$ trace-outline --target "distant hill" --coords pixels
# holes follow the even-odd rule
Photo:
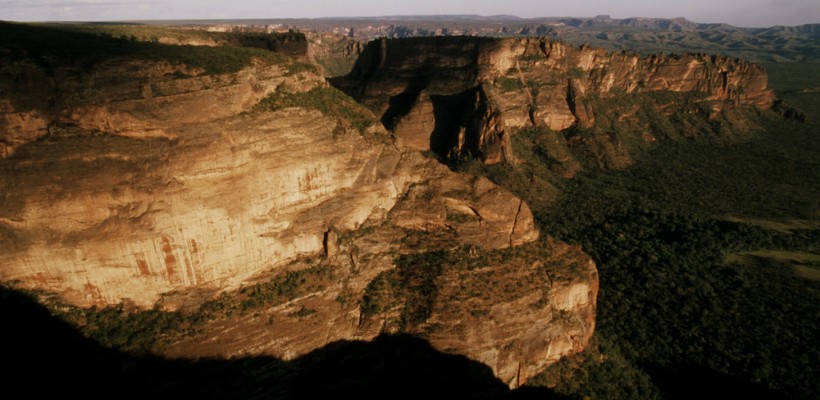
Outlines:
[[[567,17],[523,18],[507,15],[485,16],[465,15],[396,16],[306,19],[213,20],[187,21],[141,21],[150,24],[175,25],[208,25],[221,24],[231,26],[260,27],[280,29],[294,29],[341,34],[357,40],[366,41],[379,37],[397,38],[427,36],[487,36],[498,37],[521,36],[549,36],[577,44],[586,44],[614,51],[626,50],[642,53],[705,53],[718,54],[760,62],[783,62],[820,61],[820,24],[786,27],[782,26],[751,28],[738,27],[720,23],[696,23],[683,18],[645,18],[639,17],[615,19],[605,15],[590,17]]]
[[[670,53],[704,52],[721,54],[761,62],[820,61],[820,24],[814,24],[790,27],[778,26],[766,28],[745,28],[732,26],[727,24],[697,23],[681,18],[670,19],[650,18],[632,18],[622,19],[595,18],[591,19],[547,19],[543,22],[554,27],[556,36],[573,43],[584,43],[613,50],[626,50],[647,53],[663,52]]]
[[[495,15],[491,16],[469,15],[393,15],[391,16],[359,17],[328,17],[318,18],[318,20],[349,20],[353,19],[357,20],[384,21],[394,21],[398,20],[403,21],[498,21],[521,20],[523,18],[512,15]]]

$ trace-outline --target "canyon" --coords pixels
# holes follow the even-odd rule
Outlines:
[[[509,136],[522,129],[547,128],[546,136],[572,128],[589,129],[596,126],[596,114],[610,112],[596,109],[602,101],[656,92],[679,93],[696,96],[691,113],[700,113],[699,118],[713,121],[738,108],[771,109],[775,101],[774,93],[768,87],[765,71],[756,64],[703,54],[676,56],[643,56],[627,53],[609,53],[601,49],[574,46],[544,38],[512,38],[508,39],[438,37],[396,40],[380,39],[369,43],[348,76],[331,79],[332,83],[372,110],[395,136],[398,143],[422,151],[431,151],[444,159],[477,158],[486,163],[516,163]],[[631,164],[631,152],[622,135],[605,134],[586,141],[582,146],[606,157],[605,164],[616,168]],[[579,170],[580,163],[569,148],[569,139],[558,136],[555,144],[547,150],[547,157],[561,165],[569,178]],[[653,127],[635,128],[642,123],[637,104],[607,128],[614,131],[617,125],[633,125],[631,133],[640,132],[642,141],[654,141]],[[677,113],[670,103],[650,105],[657,108],[670,108],[666,116]],[[698,132],[680,132],[683,136],[694,137]]]
[[[511,137],[537,128],[556,139],[547,152],[561,177],[570,178],[583,168],[577,149],[604,154],[604,167],[617,168],[630,164],[633,150],[620,136],[607,132],[576,140],[569,132],[600,127],[608,112],[601,101],[656,92],[691,95],[692,119],[723,122],[735,110],[769,110],[776,104],[763,70],[754,64],[709,55],[651,56],[612,53],[540,38],[497,39],[456,37],[373,41],[364,47],[350,74],[326,81],[318,69],[290,59],[274,63],[257,57],[233,73],[216,73],[172,60],[112,56],[84,69],[70,64],[54,67],[17,50],[0,51],[0,281],[18,288],[55,294],[59,301],[80,308],[124,305],[129,309],[191,312],[216,302],[224,305],[194,329],[156,344],[151,351],[169,357],[230,357],[265,354],[287,361],[339,340],[369,340],[383,333],[408,333],[426,340],[437,349],[486,363],[503,383],[516,388],[559,358],[585,349],[594,331],[598,276],[594,261],[578,247],[562,243],[539,231],[529,204],[485,177],[452,171],[446,164],[466,159],[516,168],[518,158]],[[266,284],[300,276],[294,296],[266,296]],[[642,143],[653,143],[652,126],[637,134]],[[311,52],[293,38],[288,51]],[[640,124],[636,111],[617,123]],[[366,124],[355,123],[350,115],[366,116]],[[666,106],[667,116],[677,114],[677,108]],[[360,50],[347,46],[347,55]]]

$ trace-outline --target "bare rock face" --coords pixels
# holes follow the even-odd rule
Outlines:
[[[304,33],[308,42],[308,49],[309,57],[322,67],[326,77],[333,77],[347,75],[352,69],[356,60],[362,52],[365,42],[354,39],[347,34],[322,32],[307,31]]]
[[[96,67],[94,73],[81,74],[72,69],[53,71],[53,76],[47,76],[40,67],[30,62],[20,61],[4,63],[0,67],[0,90],[7,95],[1,100],[0,117],[3,129],[0,133],[0,152],[5,156],[12,154],[17,147],[47,135],[103,134],[120,136],[172,138],[187,125],[205,122],[233,116],[249,110],[262,99],[279,89],[290,92],[304,91],[323,83],[320,78],[309,73],[291,77],[284,67],[259,64],[250,66],[235,74],[206,75],[201,71],[181,65],[159,62],[112,60]]]
[[[430,150],[445,158],[474,157],[489,163],[511,161],[512,156],[508,133],[492,94],[483,87],[479,76],[486,69],[499,68],[490,57],[498,42],[488,38],[465,38],[437,37],[424,40],[397,41],[383,39],[368,43],[350,74],[345,77],[333,80],[335,85],[361,102],[380,116],[386,128],[396,133],[400,143],[417,150]]]
[[[80,104],[56,115],[53,124],[65,131],[48,140],[26,143],[4,160],[6,185],[2,221],[12,238],[5,244],[18,250],[3,252],[3,279],[28,282],[37,287],[62,293],[68,301],[84,306],[114,304],[127,299],[147,308],[164,293],[193,287],[223,290],[234,288],[264,268],[279,264],[301,254],[321,252],[323,236],[331,226],[344,231],[355,229],[370,217],[386,216],[413,183],[424,182],[435,192],[455,187],[460,178],[443,179],[449,173],[442,165],[434,175],[416,167],[396,171],[399,155],[393,149],[355,134],[338,134],[336,120],[295,108],[250,116],[237,115],[274,90],[305,90],[322,84],[315,77],[278,77],[273,69],[261,82],[250,70],[234,76],[207,78],[213,86],[200,91],[201,82],[152,82],[152,97],[126,92],[127,78],[112,87],[112,92],[136,98]],[[485,237],[499,238],[487,246],[518,244],[538,237],[530,215],[520,218],[521,201],[485,180],[475,203],[457,197],[439,201],[444,212],[446,204],[484,212],[481,228],[460,227],[464,241],[481,242]],[[443,224],[432,211],[407,224]],[[97,75],[118,74],[131,68],[119,64],[114,71],[98,70]],[[67,132],[83,132],[78,138]]]
[[[78,305],[106,305],[128,299],[142,306],[152,306],[163,292],[202,285],[220,288],[235,287],[261,265],[319,249],[321,240],[314,236],[297,234],[277,240],[276,236],[287,229],[303,204],[318,200],[340,187],[350,187],[357,177],[356,171],[380,150],[352,143],[320,146],[313,141],[332,136],[333,125],[306,112],[290,112],[254,119],[235,117],[275,90],[304,90],[322,83],[314,76],[287,76],[275,67],[258,65],[237,74],[176,79],[169,77],[169,65],[132,62],[98,68],[93,75],[61,80],[61,88],[70,88],[71,98],[53,91],[54,103],[63,106],[37,110],[47,120],[48,131],[26,131],[16,126],[3,127],[15,137],[33,140],[47,132],[49,139],[34,142],[12,141],[6,152],[16,151],[2,161],[4,193],[2,223],[5,230],[3,260],[2,280],[20,280],[34,287],[62,293],[67,300]],[[290,160],[291,153],[270,144],[272,131],[311,151],[336,153],[351,171],[333,161],[307,157]],[[354,147],[364,147],[359,157],[349,157]],[[355,213],[344,222],[351,224],[364,217]],[[313,138],[300,134],[308,129],[318,133]],[[251,162],[264,153],[266,162]],[[261,244],[252,252],[248,241]],[[232,188],[223,194],[220,185]]]
[[[363,310],[362,326],[380,325],[387,330],[396,329],[425,338],[434,346],[442,351],[465,355],[489,365],[498,377],[512,387],[517,387],[563,356],[577,352],[586,347],[594,329],[596,299],[598,290],[596,265],[578,248],[550,241],[544,246],[525,245],[517,250],[483,253],[465,250],[469,254],[461,257],[439,254],[439,259],[429,255],[408,257],[394,270],[382,274],[367,289],[366,298],[371,300]]]
[[[188,357],[268,354],[288,360],[337,340],[375,338],[379,333],[402,331],[424,337],[438,349],[482,360],[512,386],[521,384],[544,366],[584,347],[593,331],[597,276],[589,258],[577,249],[539,238],[531,210],[522,200],[486,179],[452,172],[437,160],[395,145],[377,125],[360,132],[339,116],[307,106],[272,109],[261,106],[269,96],[310,96],[318,90],[331,90],[318,74],[257,62],[234,74],[207,75],[185,66],[159,61],[112,59],[88,71],[54,69],[48,73],[26,60],[0,64],[0,133],[4,151],[0,165],[0,281],[56,294],[71,305],[84,307],[125,304],[136,309],[195,310],[205,303],[203,322],[195,330],[162,343],[152,350],[167,356]],[[466,85],[449,92],[432,87],[415,105],[420,116],[430,106],[437,112],[458,108],[466,115],[454,123],[463,133],[446,139],[449,156],[480,155],[489,163],[510,160],[507,130],[488,89]],[[274,284],[292,276],[300,277],[288,297]],[[413,148],[412,120],[401,119],[408,133],[397,140]],[[376,296],[385,286],[392,291],[381,304]]]
[[[470,156],[489,163],[514,161],[509,138],[519,128],[542,126],[558,132],[574,126],[587,129],[595,125],[596,106],[591,100],[601,101],[618,96],[654,92],[693,93],[712,110],[710,119],[725,109],[741,107],[772,108],[774,93],[768,89],[765,70],[755,64],[702,54],[675,56],[648,56],[608,53],[601,49],[578,47],[547,39],[529,38],[500,39],[461,37],[435,37],[392,40],[382,39],[369,43],[349,75],[333,80],[333,84],[357,99],[381,117],[386,128],[396,134],[402,144],[415,149],[431,150],[448,159]]]
[[[404,333],[423,338],[439,351],[463,355],[487,364],[499,378],[512,387],[520,386],[547,366],[586,347],[594,331],[598,278],[594,263],[578,248],[549,240],[493,250],[461,242],[460,235],[445,227],[404,228],[389,222],[338,236],[334,253],[321,260],[299,260],[287,266],[294,271],[308,271],[304,292],[282,303],[239,311],[231,317],[215,319],[199,327],[196,331],[161,346],[156,350],[168,356],[229,357],[251,354],[266,354],[287,360],[337,340],[348,339],[369,340],[382,333]],[[360,301],[354,301],[356,293],[363,293]]]
[[[485,263],[477,262],[464,269],[447,267],[436,282],[438,291],[426,320],[412,326],[409,331],[427,339],[438,348],[458,354],[462,354],[491,366],[498,377],[512,387],[518,387],[563,356],[581,351],[586,347],[594,330],[597,290],[597,271],[593,262],[577,248],[570,248],[561,244],[553,244],[538,258],[522,255],[512,256],[508,261]]]
[[[459,244],[466,244],[494,249],[520,245],[537,239],[538,235],[531,212],[525,203],[483,177],[467,177],[463,175],[449,173],[445,167],[428,159],[423,163],[411,164],[402,174],[418,176],[403,197],[389,213],[388,220],[400,228],[427,232],[436,230],[449,231],[454,234]]]
[[[582,85],[576,80],[570,79],[567,89],[567,104],[571,113],[575,117],[575,121],[581,128],[591,128],[594,124],[594,114],[592,108],[585,99],[585,90]]]
[[[771,107],[772,99],[763,70],[751,64],[704,55],[637,57],[536,39],[436,38],[369,43],[350,75],[333,82],[367,106],[396,137],[393,143],[382,128],[353,129],[348,121],[309,101],[273,110],[259,105],[271,96],[299,96],[329,89],[321,75],[257,61],[235,74],[209,75],[184,65],[160,61],[111,59],[86,72],[69,68],[47,71],[33,62],[16,59],[0,66],[0,281],[54,293],[71,304],[86,307],[127,303],[137,308],[192,309],[208,304],[196,329],[158,344],[154,351],[167,356],[190,357],[265,354],[289,360],[338,340],[372,338],[382,333],[405,332],[424,338],[438,349],[484,362],[506,383],[516,387],[562,356],[582,350],[592,336],[598,283],[594,263],[578,248],[540,238],[528,204],[484,178],[455,173],[418,150],[428,150],[445,159],[477,158],[487,163],[515,162],[510,139],[516,129],[540,126],[554,130],[542,143],[545,154],[569,177],[580,169],[567,142],[609,148],[608,166],[625,165],[617,139],[577,138],[554,132],[568,128],[590,129],[611,116],[597,108],[600,100],[622,95],[655,92],[693,93],[716,114],[733,107]]]
[[[540,248],[531,212],[527,206],[508,192],[482,178],[473,178],[453,173],[436,161],[424,158],[419,153],[387,154],[396,177],[408,177],[407,189],[385,216],[373,215],[357,230],[348,230],[336,224],[327,229],[325,253],[322,259],[297,258],[275,270],[263,269],[249,284],[286,271],[321,271],[299,296],[279,304],[257,308],[240,316],[209,322],[195,334],[163,346],[160,352],[173,356],[195,355],[208,357],[263,353],[286,359],[303,354],[336,340],[349,339],[369,340],[381,333],[394,333],[401,329],[389,323],[372,323],[371,307],[362,305],[362,297],[388,275],[395,274],[400,263],[423,277],[428,273],[424,265],[404,265],[398,258],[432,252],[460,254],[468,248],[474,253],[501,251],[527,245]],[[487,274],[494,271],[497,263],[485,264]],[[544,282],[526,282],[534,290]],[[597,285],[597,276],[593,276],[590,285]],[[299,315],[301,310],[311,310],[307,315]],[[431,273],[428,278],[435,279],[437,274]],[[462,348],[454,353],[466,354]]]
[[[408,111],[405,117],[395,123],[393,130],[398,145],[414,149],[422,150],[426,150],[430,149],[431,135],[435,126],[435,121],[429,118],[434,112],[433,103],[428,93],[422,91],[416,98],[410,106]]]

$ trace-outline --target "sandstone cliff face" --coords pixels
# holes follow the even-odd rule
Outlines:
[[[394,332],[389,307],[378,313],[362,305],[371,288],[390,274],[407,274],[406,257],[434,252],[480,258],[468,273],[456,258],[442,263],[443,272],[429,275],[440,296],[424,298],[431,311],[399,329],[427,338],[436,348],[484,360],[510,385],[517,385],[560,356],[581,350],[593,332],[597,277],[593,263],[579,250],[540,241],[529,206],[508,191],[483,178],[454,173],[436,160],[395,146],[377,125],[361,134],[337,115],[328,115],[306,106],[267,110],[257,106],[267,95],[294,96],[327,86],[322,77],[309,71],[295,73],[281,66],[257,62],[235,74],[209,75],[185,66],[156,61],[114,59],[85,72],[70,69],[47,71],[25,60],[0,64],[0,131],[3,147],[0,170],[0,281],[56,294],[69,303],[85,307],[127,303],[137,308],[192,309],[209,300],[235,296],[242,301],[256,285],[296,271],[323,271],[293,299],[264,303],[209,319],[188,337],[178,338],[154,350],[162,354],[181,357],[267,354],[289,359],[340,339],[370,339],[383,332]],[[469,109],[465,130],[454,151],[482,151],[488,159],[507,157],[487,150],[503,142],[504,127],[483,89],[469,89],[452,99],[430,96],[430,101]],[[461,295],[457,280],[477,290],[487,279],[516,284],[497,296],[475,298],[470,308],[452,308],[451,297]],[[413,298],[395,296],[396,302],[415,308]],[[402,292],[413,293],[414,282],[401,280]],[[490,320],[482,322],[470,312],[488,313]],[[514,249],[531,247],[537,258]],[[572,267],[581,272],[563,275],[562,269]],[[507,254],[503,260],[485,255]]]
[[[726,108],[746,106],[768,109],[773,105],[774,95],[768,88],[765,71],[757,65],[723,57],[698,54],[679,56],[647,56],[608,53],[601,49],[571,46],[561,42],[532,38],[499,39],[456,37],[439,37],[396,40],[381,39],[368,44],[352,72],[346,77],[335,80],[333,84],[359,100],[378,115],[389,130],[394,131],[399,142],[413,148],[436,151],[440,156],[452,158],[470,155],[489,163],[513,160],[508,137],[515,129],[540,125],[559,132],[573,126],[589,128],[595,125],[595,110],[592,101],[627,94],[658,92],[695,93],[716,113]]]
[[[308,51],[309,57],[317,62],[323,68],[325,77],[333,77],[347,75],[352,69],[356,60],[364,49],[365,42],[353,39],[346,35],[330,33],[310,32],[304,32],[308,42]]]
[[[491,251],[475,246],[453,247],[460,236],[447,229],[428,227],[427,231],[410,230],[387,223],[337,237],[333,251],[323,260],[300,260],[288,266],[297,270],[320,270],[323,276],[312,280],[300,295],[281,304],[251,309],[228,318],[218,318],[200,327],[196,332],[164,344],[157,351],[173,357],[216,357],[267,354],[284,359],[289,359],[337,340],[346,339],[370,340],[380,333],[408,333],[426,339],[439,351],[463,355],[487,364],[497,376],[512,387],[517,387],[563,356],[575,353],[586,347],[594,331],[598,278],[594,263],[576,247],[550,241]],[[365,293],[361,301],[351,301],[352,293]],[[398,258],[392,252],[397,250],[403,255]]]
[[[262,49],[285,55],[294,59],[305,61],[309,60],[309,44],[305,34],[291,30],[286,32],[273,32],[235,29],[231,32],[224,35],[224,42],[227,44],[242,47],[249,47]]]
[[[335,85],[361,102],[379,116],[387,129],[396,132],[398,144],[419,150],[431,150],[444,157],[457,158],[463,156],[477,157],[489,163],[495,163],[510,159],[512,155],[508,136],[498,110],[491,95],[481,84],[480,75],[486,74],[485,70],[497,68],[488,57],[492,52],[485,48],[495,48],[499,42],[488,38],[461,38],[440,37],[423,40],[393,41],[382,39],[368,44],[348,77],[333,80]]]
[[[447,258],[438,264],[434,261],[421,262],[427,269],[423,276],[414,270],[420,266],[405,264],[388,274],[387,282],[403,282],[403,286],[396,285],[381,295],[380,302],[389,305],[363,315],[364,326],[378,324],[387,329],[400,329],[427,339],[439,349],[467,356],[490,366],[498,377],[512,387],[517,387],[563,356],[577,352],[586,347],[594,328],[597,291],[597,272],[593,262],[576,247],[550,242],[546,247],[538,249],[532,246],[488,255],[473,254],[458,260]],[[367,294],[375,296],[385,289],[370,285]]]
[[[250,66],[235,74],[205,75],[203,71],[164,62],[113,60],[96,67],[93,73],[82,73],[72,69],[57,70],[47,75],[42,68],[31,62],[4,62],[0,68],[0,93],[4,94],[0,111],[1,132],[0,151],[5,156],[12,154],[16,148],[44,136],[59,136],[81,134],[103,134],[121,136],[174,138],[176,133],[187,125],[211,121],[236,115],[249,110],[262,99],[278,89],[294,92],[303,91],[321,84],[321,80],[313,74],[290,75],[284,67],[258,64]]]
[[[535,259],[525,256],[511,257],[510,261],[489,263],[473,269],[446,268],[444,273],[437,279],[438,293],[428,319],[407,330],[427,339],[436,347],[480,361],[490,366],[498,377],[512,387],[518,387],[550,365],[566,355],[577,353],[586,348],[594,330],[598,279],[594,263],[578,249],[555,243],[550,252]]]
[[[323,235],[331,226],[343,230],[355,229],[373,215],[386,214],[413,183],[437,184],[435,179],[408,169],[396,172],[397,153],[391,147],[369,142],[357,134],[335,134],[336,120],[296,109],[252,116],[238,115],[275,90],[304,90],[324,84],[313,75],[286,77],[275,68],[243,71],[236,75],[162,80],[155,75],[168,76],[167,65],[124,64],[96,70],[96,77],[61,81],[61,88],[71,88],[73,99],[61,100],[63,107],[39,110],[50,130],[24,131],[17,126],[9,127],[15,137],[33,140],[48,133],[49,139],[26,143],[21,140],[12,143],[17,152],[4,160],[6,171],[3,221],[18,251],[4,252],[3,280],[20,280],[61,293],[71,302],[82,305],[116,304],[126,298],[142,306],[152,306],[162,293],[193,287],[223,290],[233,288],[263,268],[273,266],[299,255],[321,251]],[[496,186],[477,195],[488,197],[481,205],[456,197],[452,206],[486,210],[483,229],[461,228],[464,240],[478,242],[487,237],[504,246],[535,238],[530,215],[529,226],[515,225],[520,202],[507,192],[498,199]],[[428,215],[408,224],[444,224],[436,208],[430,207]]]

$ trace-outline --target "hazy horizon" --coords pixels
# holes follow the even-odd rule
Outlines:
[[[820,22],[820,3],[814,0],[727,0],[720,2],[705,0],[693,0],[685,2],[665,0],[660,1],[636,0],[625,3],[602,0],[584,0],[571,3],[553,1],[523,0],[509,0],[502,2],[456,0],[447,2],[435,0],[418,0],[412,3],[392,1],[350,0],[343,3],[331,0],[276,1],[250,0],[238,0],[227,2],[220,0],[179,0],[171,3],[155,0],[0,0],[0,20],[25,22],[34,21],[108,21],[153,20],[240,19],[327,18],[343,18],[414,15],[512,15],[525,18],[562,17],[593,17],[597,15],[609,15],[613,18],[643,17],[648,18],[671,18],[682,17],[698,23],[724,23],[745,27],[767,27],[777,25],[800,25]]]

